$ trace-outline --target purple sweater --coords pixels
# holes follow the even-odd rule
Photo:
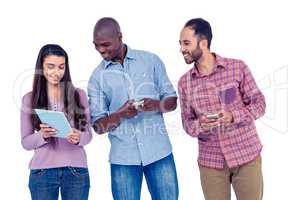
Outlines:
[[[85,151],[83,146],[87,144],[91,141],[92,137],[90,125],[90,117],[88,103],[86,95],[84,91],[80,89],[76,89],[79,93],[81,103],[85,108],[85,114],[88,120],[88,124],[85,132],[81,132],[80,141],[78,145],[74,145],[70,143],[65,139],[61,138],[57,138],[57,142],[55,147],[43,138],[40,132],[34,131],[34,129],[31,120],[31,92],[26,94],[22,99],[21,118],[21,141],[24,149],[29,150],[34,150],[34,154],[29,165],[29,169],[40,169],[62,167],[70,166],[73,167],[82,167],[87,168],[87,159]],[[74,123],[70,121],[71,127]],[[59,109],[61,112],[63,108]]]

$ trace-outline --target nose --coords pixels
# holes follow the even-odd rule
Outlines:
[[[60,70],[59,67],[56,67],[54,71],[54,75],[57,76],[61,75],[60,74]]]
[[[179,49],[180,53],[183,53],[185,51],[185,47],[184,49],[183,45],[180,45],[180,51]]]
[[[100,54],[102,54],[106,52],[106,48],[102,47],[100,47],[97,49]]]

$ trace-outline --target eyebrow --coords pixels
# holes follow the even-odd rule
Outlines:
[[[190,43],[192,41],[188,40],[179,40],[180,45],[182,43],[186,43],[186,42]]]
[[[107,45],[113,43],[110,41],[105,41],[97,43],[96,41],[93,41],[94,45],[98,46],[103,45]]]
[[[56,66],[54,65],[56,64],[50,63],[46,63],[46,65]],[[65,61],[64,63],[59,64],[59,66],[65,65]]]

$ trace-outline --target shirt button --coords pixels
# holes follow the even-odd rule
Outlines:
[[[143,144],[139,142],[138,145],[140,146],[144,145]]]

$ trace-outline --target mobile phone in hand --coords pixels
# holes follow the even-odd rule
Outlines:
[[[219,119],[220,117],[220,115],[218,114],[207,114],[206,117],[208,119],[214,121]]]
[[[134,106],[137,111],[140,107],[141,106],[144,104],[144,100],[140,100],[142,101],[137,101],[133,103]]]

